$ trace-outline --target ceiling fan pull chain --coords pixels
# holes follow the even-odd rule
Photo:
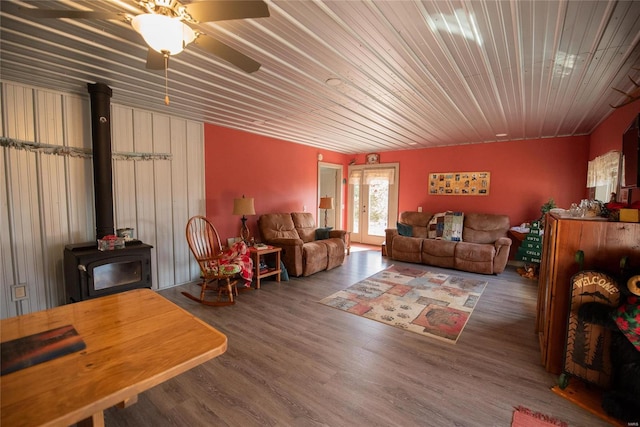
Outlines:
[[[168,62],[169,54],[165,52],[164,54],[165,70],[165,99],[164,101],[167,106],[169,105],[168,86]]]

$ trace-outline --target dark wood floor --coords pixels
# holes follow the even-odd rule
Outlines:
[[[319,304],[319,300],[379,271],[391,263],[377,251],[352,252],[343,266],[305,278],[293,278],[288,282],[264,281],[261,289],[242,293],[236,305],[227,307],[208,307],[189,300],[179,293],[185,286],[197,290],[193,284],[162,291],[163,295],[228,335],[229,347],[225,354],[141,394],[138,403],[126,409],[110,409],[105,413],[106,426],[360,426],[510,426],[514,406],[520,405],[561,419],[573,426],[604,426],[609,424],[549,391],[556,379],[542,368],[534,328],[537,282],[521,278],[512,267],[498,276],[485,276],[424,266],[428,270],[470,277],[485,277],[489,283],[457,344],[451,344],[402,330]]]

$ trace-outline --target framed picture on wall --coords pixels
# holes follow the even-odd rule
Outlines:
[[[445,195],[468,196],[484,196],[489,195],[490,185],[490,172],[484,171],[479,172],[447,172],[429,173],[428,195]]]

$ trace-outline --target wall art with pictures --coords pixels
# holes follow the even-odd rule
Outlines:
[[[489,194],[490,184],[490,172],[448,172],[444,173],[429,173],[429,186],[428,195],[477,195],[484,196]]]

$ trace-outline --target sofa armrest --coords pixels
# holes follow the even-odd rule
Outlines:
[[[509,249],[512,244],[512,240],[510,238],[506,237],[501,237],[496,240],[494,244],[496,248],[496,250],[498,250],[502,247],[506,246],[507,250],[509,250]]]
[[[329,233],[329,237],[332,238],[339,238],[344,241],[346,240],[345,235],[346,235],[346,231],[344,230],[331,230]]]
[[[281,260],[284,264],[287,271],[290,276],[297,277],[303,275],[303,264],[302,260],[303,254],[303,246],[304,242],[298,238],[275,238],[265,242],[267,244],[282,248],[281,256]]]
[[[398,232],[396,228],[385,229],[385,248],[387,255],[389,258],[393,258],[393,239],[400,234]]]
[[[493,265],[493,273],[498,274],[504,271],[507,263],[510,249],[512,242],[510,238],[506,237],[500,237],[495,241],[494,245],[496,250],[496,254],[494,258]]]

